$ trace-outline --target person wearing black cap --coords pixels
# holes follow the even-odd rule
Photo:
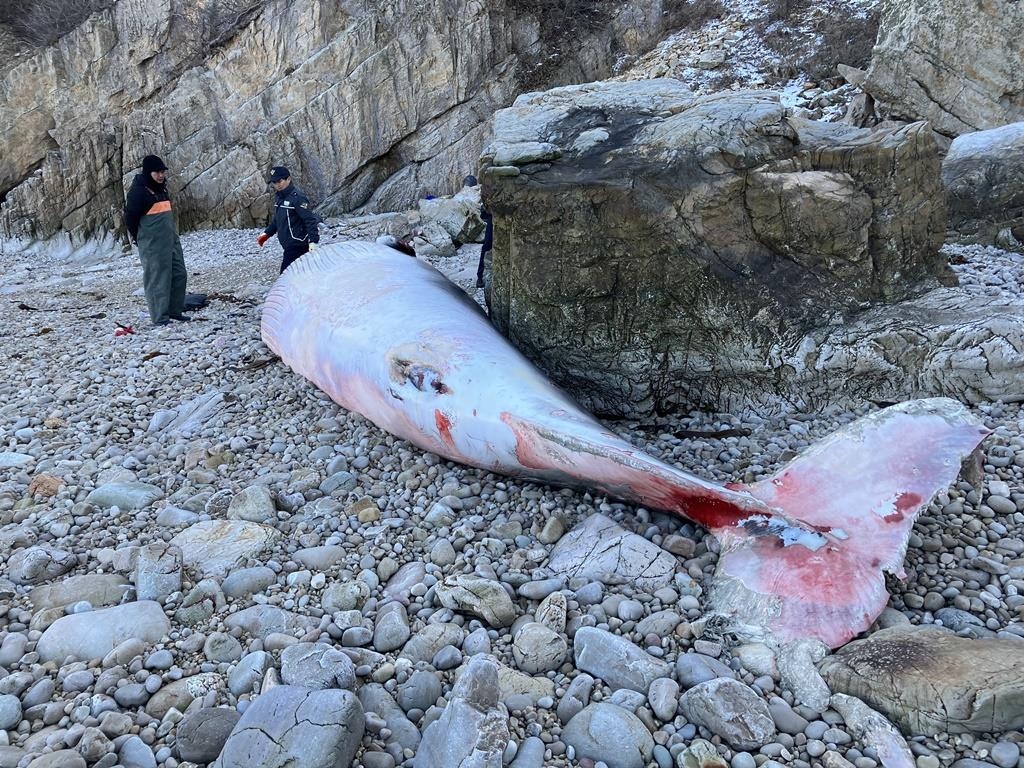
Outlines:
[[[283,249],[283,256],[280,269],[281,274],[295,261],[307,252],[314,249],[319,241],[318,218],[313,212],[308,198],[292,183],[289,170],[283,166],[274,166],[267,180],[276,193],[273,215],[270,222],[262,234],[258,236],[257,242],[260,247],[275,233]]]
[[[187,277],[185,264],[169,195],[166,188],[167,167],[159,156],[149,154],[143,160],[141,173],[136,175],[128,192],[124,214],[127,231],[132,242],[137,245],[143,268],[144,293],[153,325],[167,325],[171,320],[186,321],[190,319],[183,314]]]

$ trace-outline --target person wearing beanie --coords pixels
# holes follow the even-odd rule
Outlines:
[[[124,214],[126,227],[131,240],[138,248],[143,268],[144,293],[152,322],[156,326],[167,325],[173,320],[185,322],[191,319],[183,314],[187,274],[170,198],[166,188],[167,167],[159,156],[149,155],[142,160],[142,172],[136,175],[128,192]]]
[[[307,197],[292,183],[289,169],[283,166],[275,166],[271,170],[267,180],[276,193],[273,214],[269,224],[257,239],[257,243],[261,248],[269,238],[276,234],[283,249],[283,256],[280,268],[281,273],[304,254],[314,249],[319,241],[318,220]]]

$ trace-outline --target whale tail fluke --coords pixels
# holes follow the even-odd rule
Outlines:
[[[792,519],[823,534],[827,543],[814,549],[797,544],[785,545],[777,536],[743,536],[743,528],[712,529],[723,544],[711,599],[715,611],[743,623],[766,627],[781,641],[815,636],[830,647],[837,647],[869,627],[888,602],[884,573],[903,575],[902,565],[913,524],[919,512],[957,478],[963,459],[971,454],[988,432],[960,403],[943,397],[906,402],[865,416],[814,445],[773,476],[752,485],[735,486]]]

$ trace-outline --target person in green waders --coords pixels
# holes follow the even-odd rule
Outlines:
[[[173,320],[185,322],[191,319],[183,314],[187,275],[181,246],[166,184],[167,167],[159,156],[149,155],[143,159],[141,174],[136,175],[128,192],[125,209],[125,223],[132,242],[137,245],[143,268],[144,291],[151,319],[155,326],[166,326]]]

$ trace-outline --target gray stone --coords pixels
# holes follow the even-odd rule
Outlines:
[[[331,585],[324,590],[321,596],[321,605],[324,611],[331,614],[341,611],[354,610],[359,609],[370,595],[370,589],[366,583],[359,579]]]
[[[498,670],[495,661],[478,655],[469,661],[456,681],[451,693],[449,702],[439,718],[426,727],[413,764],[414,768],[433,768],[438,765],[453,768],[499,765],[509,738],[508,713],[498,707],[499,695]]]
[[[1024,83],[1019,70],[1020,50],[1019,33],[1024,14],[1018,3],[1004,0],[976,7],[933,0],[916,0],[911,3],[896,3],[883,6],[878,38],[863,87],[874,99],[880,115],[905,120],[928,120],[935,130],[948,136],[956,136],[1024,120]],[[965,51],[973,52],[968,63],[962,55]]]
[[[77,565],[77,559],[73,553],[46,546],[34,546],[16,551],[7,559],[7,575],[11,582],[21,585],[34,585],[61,576]]]
[[[218,756],[240,717],[236,710],[219,707],[217,708],[204,708],[186,714],[176,727],[176,743],[179,756],[185,760],[198,763],[210,763]]]
[[[0,768],[17,768],[22,758],[27,753],[22,749],[14,746],[0,745]]]
[[[196,523],[175,536],[170,543],[181,549],[184,563],[205,576],[221,578],[239,564],[263,551],[281,535],[271,527],[245,521],[227,520],[211,520]]]
[[[355,667],[352,661],[344,652],[324,643],[299,643],[286,648],[282,653],[281,678],[286,685],[300,686],[309,689],[319,689],[336,687],[350,689],[355,685]]]
[[[934,613],[935,618],[944,626],[955,632],[958,632],[970,626],[983,626],[983,622],[976,616],[972,613],[955,608],[942,608]]]
[[[134,576],[137,600],[161,600],[173,593],[181,590],[182,582],[182,553],[178,547],[161,543],[139,547]]]
[[[646,694],[653,680],[671,675],[671,667],[665,662],[651,656],[624,637],[592,627],[583,627],[574,636],[574,654],[577,667],[601,679],[612,689],[626,688]]]
[[[28,454],[3,450],[0,454],[0,469],[7,469],[25,466],[35,461],[34,457]]]
[[[235,697],[254,692],[267,670],[273,666],[273,657],[265,651],[255,651],[244,656],[229,674],[228,681],[229,690]]]
[[[10,667],[16,662],[20,660],[24,654],[28,639],[26,635],[18,632],[10,632],[0,644],[0,667]]]
[[[1016,768],[1021,754],[1019,744],[1009,741],[997,741],[989,751],[990,758],[995,764],[1001,768]]]
[[[122,576],[117,574],[87,574],[67,578],[57,583],[37,587],[32,590],[29,597],[36,611],[57,607],[62,608],[75,602],[86,601],[96,608],[119,604],[125,599],[132,585]]]
[[[67,749],[63,749],[36,757],[29,762],[26,768],[86,768],[87,764],[85,759],[74,750]]]
[[[674,576],[676,565],[675,557],[638,535],[627,531],[610,519],[602,515],[591,515],[561,538],[552,551],[547,567],[554,572],[568,578],[600,579],[612,573],[643,590],[651,591],[668,585]]]
[[[65,616],[54,622],[39,639],[36,649],[43,661],[62,661],[70,655],[82,660],[101,659],[118,645],[132,637],[146,643],[156,643],[170,631],[171,625],[159,604],[152,601],[140,601],[89,612]]]
[[[160,689],[146,702],[146,713],[155,718],[163,718],[172,707],[183,713],[193,701],[221,688],[224,682],[220,675],[212,673],[201,673],[170,682]]]
[[[295,552],[293,556],[294,560],[306,568],[319,572],[326,571],[346,555],[346,549],[340,546],[332,545],[305,548]]]
[[[411,635],[411,631],[405,606],[397,602],[392,602],[383,606],[378,610],[373,633],[373,646],[378,652],[385,653],[398,649],[406,643]]]
[[[118,754],[120,762],[125,768],[156,768],[157,762],[152,750],[138,735],[132,735],[125,739],[121,745]]]
[[[637,716],[619,707],[604,703],[595,703],[587,706],[563,728],[562,739],[566,744],[574,748],[577,756],[603,762],[611,768],[644,768],[652,757],[654,742],[648,729]]]
[[[717,659],[697,653],[681,653],[677,658],[675,668],[676,677],[684,689],[690,688],[700,683],[719,678],[735,678],[735,672],[722,662]]]
[[[567,723],[590,703],[590,696],[596,680],[588,674],[582,673],[575,676],[571,681],[557,707],[556,714],[563,725]]]
[[[733,679],[719,678],[714,680],[700,683],[686,691],[680,699],[680,708],[690,722],[707,727],[713,733],[720,736],[735,749],[743,751],[755,750],[772,741],[777,732],[766,703],[749,687]]]
[[[445,645],[437,651],[432,658],[430,664],[439,671],[449,670],[459,666],[463,659],[461,651],[454,645]]]
[[[113,744],[100,730],[94,727],[86,727],[82,732],[75,747],[77,752],[86,759],[87,763],[94,765],[107,755],[113,753]],[[113,765],[116,757],[109,758],[109,765]]]
[[[164,492],[159,488],[153,485],[136,481],[115,481],[100,486],[91,491],[86,497],[85,502],[101,508],[107,508],[115,506],[122,510],[132,510],[145,508],[164,497]]]
[[[645,636],[649,634],[654,634],[660,637],[666,637],[671,635],[682,620],[679,614],[673,610],[661,610],[650,615],[640,620],[637,624],[636,630],[641,636]]]
[[[157,516],[156,522],[158,526],[169,528],[189,526],[199,521],[200,517],[198,513],[171,506],[167,506],[160,510]]]
[[[364,730],[364,714],[357,698],[351,692],[337,689],[309,690],[293,686],[282,685],[271,688],[249,706],[233,730],[214,765],[218,768],[252,768],[259,766],[301,765],[305,768],[334,768],[350,765],[361,741]]]
[[[438,583],[435,588],[437,598],[445,607],[470,613],[479,617],[495,628],[509,627],[515,619],[516,613],[512,599],[499,582],[472,575],[458,574]]]
[[[388,692],[383,685],[372,683],[360,687],[358,691],[358,698],[366,713],[375,713],[385,720],[386,726],[392,733],[392,739],[406,749],[416,750],[421,738],[419,730],[407,717],[405,713]]]
[[[241,628],[253,637],[265,638],[272,633],[294,634],[295,630],[308,631],[318,624],[311,617],[287,611],[283,609],[268,605],[255,605],[230,615],[226,618],[225,623],[228,628]]]
[[[434,704],[442,693],[441,682],[437,674],[423,670],[415,670],[405,682],[399,685],[396,700],[406,713],[415,708],[424,711]]]
[[[535,736],[530,736],[523,740],[509,768],[543,768],[546,746],[542,740]]]
[[[447,623],[439,623],[437,624],[428,624],[423,630],[418,632],[407,641],[399,655],[413,662],[422,661],[430,662],[440,649],[447,645],[460,646],[464,636],[464,631],[458,625]]]
[[[673,678],[659,678],[653,681],[648,692],[648,699],[651,709],[658,718],[665,722],[671,722],[675,716],[677,710],[680,692],[680,685]]]
[[[242,520],[257,523],[266,523],[274,521],[277,513],[273,496],[269,489],[263,485],[253,485],[244,489],[232,498],[227,511],[227,518],[235,520]]]
[[[15,729],[21,721],[22,715],[22,709],[21,702],[17,696],[12,694],[0,694],[0,731]]]
[[[1024,232],[1024,214],[1020,207],[1019,190],[1024,184],[1024,121],[985,130],[969,132],[954,139],[943,162],[942,173],[949,204],[949,227],[957,232],[962,239],[987,245],[994,244],[1001,230],[1009,228],[1013,231]],[[987,501],[1000,514],[1012,514],[1017,507],[1009,498],[993,496]]]
[[[792,708],[784,699],[774,696],[768,702],[769,712],[779,731],[792,735],[803,733],[808,724],[807,720],[796,712]]]
[[[515,636],[512,649],[516,665],[522,671],[531,674],[542,674],[557,669],[565,660],[568,650],[568,644],[562,636],[543,624],[535,622],[528,622],[520,627]]]
[[[225,596],[234,599],[242,598],[251,594],[263,592],[269,586],[276,582],[276,573],[271,569],[264,566],[250,567],[231,571],[221,584],[221,588]]]
[[[204,642],[203,651],[206,658],[214,662],[233,662],[239,660],[242,656],[242,647],[239,641],[227,633],[215,632],[210,634]]]

